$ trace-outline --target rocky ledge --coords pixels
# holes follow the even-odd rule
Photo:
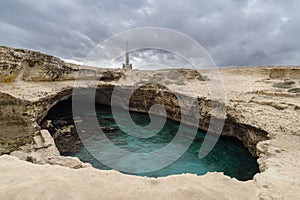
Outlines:
[[[207,130],[208,124],[211,117],[218,117],[211,109],[212,104],[207,86],[210,79],[205,78],[205,74],[210,74],[207,70],[198,71],[182,69],[173,70],[143,71],[136,70],[124,71],[116,69],[98,69],[85,66],[79,66],[66,63],[55,57],[27,50],[0,47],[0,116],[1,120],[0,141],[0,154],[12,154],[0,157],[0,170],[7,172],[2,174],[0,182],[1,188],[0,197],[17,197],[22,190],[25,199],[29,199],[39,196],[41,191],[50,190],[44,195],[54,197],[71,197],[76,188],[77,182],[85,186],[86,190],[78,193],[78,197],[82,195],[87,195],[87,191],[97,191],[98,185],[109,184],[101,192],[102,197],[109,198],[117,197],[120,193],[112,194],[108,192],[115,188],[121,188],[123,183],[127,183],[123,193],[134,198],[138,198],[144,194],[154,193],[160,198],[170,197],[198,199],[215,199],[219,197],[225,199],[233,199],[232,192],[236,199],[299,199],[298,193],[300,186],[300,149],[299,145],[300,139],[300,67],[271,66],[228,69],[220,69],[219,73],[222,79],[227,99],[226,108],[225,126],[222,131],[222,135],[235,137],[242,141],[252,154],[257,157],[261,173],[257,174],[251,181],[241,182],[227,177],[220,173],[213,173],[200,177],[189,175],[183,175],[154,179],[129,176],[111,171],[96,170],[89,165],[81,162],[77,159],[60,156],[51,136],[47,130],[41,130],[40,124],[50,108],[71,96],[75,78],[77,88],[81,89],[85,88],[96,89],[96,102],[109,105],[111,93],[114,87],[119,87],[124,91],[133,85],[151,80],[167,80],[168,88],[162,88],[155,84],[151,84],[137,88],[130,101],[130,109],[141,112],[147,112],[153,103],[163,104],[169,118],[179,121],[181,116],[178,103],[171,91],[188,98],[194,95],[200,107],[200,129]],[[196,92],[192,94],[187,92],[185,83],[175,78],[174,72],[183,74],[189,85]],[[57,184],[40,184],[36,187],[37,180],[47,183],[54,179]],[[95,77],[100,81],[96,86],[92,85],[90,80]],[[156,190],[154,185],[159,185],[163,187],[173,189]],[[19,160],[15,157],[37,164],[52,164],[50,165],[35,165]],[[22,176],[22,184],[12,182]],[[33,187],[37,193],[27,189]],[[91,197],[97,193],[88,192]],[[71,168],[86,168],[76,170]],[[109,183],[108,179],[114,182]]]

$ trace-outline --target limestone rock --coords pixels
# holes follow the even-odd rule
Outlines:
[[[156,180],[139,177],[126,176],[116,172],[103,172],[93,169],[84,169],[74,170],[51,165],[59,165],[68,166],[74,168],[87,167],[75,158],[60,157],[59,153],[48,132],[41,130],[40,123],[50,109],[60,101],[68,99],[72,94],[74,87],[74,78],[78,78],[75,86],[84,101],[94,100],[98,103],[110,105],[111,95],[114,88],[119,87],[125,92],[135,88],[136,90],[130,102],[130,110],[147,113],[154,103],[164,105],[169,118],[180,122],[181,110],[175,95],[183,96],[187,105],[196,106],[188,100],[196,98],[201,110],[193,109],[186,114],[200,114],[199,128],[206,130],[209,125],[211,117],[218,117],[218,113],[212,111],[212,100],[207,83],[214,80],[209,70],[201,70],[199,75],[208,76],[208,81],[197,81],[198,71],[184,69],[175,71],[183,75],[185,81],[177,80],[171,70],[146,71],[134,70],[124,71],[117,69],[98,69],[65,63],[57,58],[36,52],[5,47],[0,47],[0,153],[11,153],[21,159],[40,164],[53,164],[40,166],[17,160],[11,156],[1,156],[0,170],[8,173],[2,173],[0,180],[0,199],[15,198],[29,199],[40,198],[41,191],[46,191],[49,196],[56,194],[68,194],[70,198],[75,196],[79,199],[85,195],[80,194],[72,196],[73,192],[78,190],[78,183],[88,183],[83,187],[92,195],[96,194],[99,199],[98,185],[107,186],[105,195],[115,193],[117,187],[122,191],[122,195],[134,196],[138,199],[140,194],[151,196],[155,195],[159,198],[179,198],[230,199],[236,198],[231,194],[236,193],[237,199],[299,199],[299,195],[295,192],[300,190],[300,151],[299,142],[300,113],[299,92],[296,88],[300,88],[299,67],[270,66],[229,69],[220,69],[219,71],[227,100],[225,104],[226,108],[225,124],[222,135],[235,137],[242,141],[251,153],[258,156],[258,162],[261,172],[251,181],[241,182],[218,173],[209,174],[201,177],[186,175],[163,178]],[[293,81],[292,88],[283,88],[273,87],[274,83],[281,82],[286,80]],[[25,177],[23,186],[14,183],[21,177]],[[50,175],[56,178],[56,185],[51,184]],[[123,102],[125,98],[120,95],[114,100]],[[157,83],[162,81],[169,87],[163,87]],[[96,97],[87,95],[96,90]],[[92,80],[100,80],[101,77],[105,77],[95,85]],[[44,188],[47,184],[51,185],[51,190]],[[141,186],[146,186],[147,190],[140,190]],[[33,183],[31,177],[38,181]],[[111,178],[112,182],[106,182]]]
[[[75,169],[90,167],[92,166],[88,163],[84,163],[77,158],[75,157],[57,156],[54,157],[50,158],[47,161],[48,164],[57,165],[63,166]]]
[[[0,46],[0,70],[0,82],[8,82],[17,81],[20,79],[27,81],[42,81],[65,80],[74,79],[76,70],[68,66],[61,60],[55,57],[37,52],[26,50],[20,49],[16,49]]]
[[[28,161],[37,164],[46,164],[59,165],[67,167],[76,169],[81,168],[91,167],[91,165],[90,164],[81,162],[78,158],[72,157],[68,157],[60,156],[60,154],[56,146],[52,137],[48,131],[46,130],[41,130],[41,131],[37,133],[34,137],[35,144],[31,145],[26,145],[22,147],[18,150],[11,153],[10,155],[14,156],[22,160]]]
[[[113,170],[106,171],[89,168],[75,170],[59,166],[39,165],[34,165],[30,163],[18,160],[17,158],[10,156],[0,156],[0,172],[10,172],[4,174],[0,180],[0,199],[21,199],[25,200],[38,199],[73,199],[75,200],[90,199],[156,199],[160,200],[171,199],[202,199],[211,200],[215,199],[234,200],[246,199],[253,200],[265,198],[271,198],[271,194],[251,181],[243,183],[225,176],[221,173],[209,173],[203,176],[198,176],[190,174],[175,175],[158,179],[125,175]]]
[[[289,67],[291,68],[282,67],[278,67],[270,70],[269,77],[271,78],[280,79],[284,79],[288,78],[293,79],[300,79],[300,70],[299,68],[295,68]]]

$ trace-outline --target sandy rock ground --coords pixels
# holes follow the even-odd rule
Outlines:
[[[295,88],[300,88],[300,77],[285,75],[281,77],[270,78],[270,69],[266,67],[254,68],[224,69],[219,70],[227,100],[228,114],[235,117],[241,123],[253,126],[268,132],[269,140],[258,143],[257,148],[261,173],[257,174],[252,181],[243,182],[232,179],[220,173],[209,173],[200,177],[193,175],[179,175],[156,179],[150,178],[125,175],[115,171],[102,171],[89,167],[81,169],[71,169],[67,167],[52,165],[37,165],[6,155],[0,157],[0,199],[300,199],[300,102],[299,93],[288,92],[289,88],[274,87],[274,84],[292,80]],[[0,83],[1,93],[8,94],[16,98],[32,101],[36,101],[73,87],[74,81],[38,82],[25,82],[21,81],[9,83]],[[134,82],[153,77],[157,73],[164,73],[159,71],[155,72],[134,70],[125,72],[126,80],[121,80],[121,84]],[[191,88],[197,92],[192,95],[204,97],[210,95],[205,81],[194,80],[189,80]],[[168,84],[179,92],[185,93],[184,86],[172,83]],[[82,80],[79,84],[83,87],[89,87],[91,82]]]
[[[240,182],[225,176],[220,173],[209,173],[204,176],[198,176],[189,174],[183,175],[175,175],[164,178],[157,179],[125,175],[115,171],[105,171],[93,169],[72,169],[60,166],[38,165],[23,161],[11,156],[0,156],[0,164],[1,176],[0,187],[0,199],[20,199],[24,200],[39,199],[79,199],[77,200],[87,199],[180,199],[258,199],[264,195],[260,193],[262,189],[252,181],[244,182]]]

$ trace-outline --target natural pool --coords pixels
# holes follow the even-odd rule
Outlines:
[[[250,180],[259,170],[256,160],[243,145],[241,142],[234,138],[230,137],[220,137],[217,143],[211,152],[204,159],[199,159],[198,154],[205,135],[205,133],[199,130],[192,144],[186,152],[176,161],[162,169],[152,172],[136,174],[134,175],[153,177],[161,177],[175,174],[190,173],[199,175],[203,175],[208,172],[222,172],[226,175],[242,180]],[[106,135],[115,145],[128,151],[140,153],[150,152],[158,150],[169,143],[175,135],[180,124],[171,120],[167,120],[163,129],[156,135],[149,138],[139,138],[123,133],[116,124],[109,106],[97,105],[96,108],[98,118],[100,126],[113,128],[113,131],[104,131]],[[70,151],[67,155],[74,156],[85,162],[91,163],[95,168],[107,170],[111,169],[100,162],[90,154],[84,145],[80,144],[76,151]],[[64,104],[53,107],[49,112],[49,117],[55,125],[57,119],[70,115],[70,110]],[[151,121],[147,114],[131,112],[131,117],[137,124],[142,126],[146,125]],[[88,131],[84,134],[90,134],[89,136],[91,139],[94,150],[103,146],[103,137],[99,137],[94,133]],[[117,161],[125,166],[130,162],[130,160],[122,159]],[[136,165],[137,168],[141,168],[146,164],[148,165],[152,163],[148,163],[141,162]],[[64,145],[57,144],[60,151],[61,151]],[[193,130],[190,127],[186,126],[185,131]]]

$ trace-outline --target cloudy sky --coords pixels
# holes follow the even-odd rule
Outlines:
[[[162,27],[176,30],[189,36],[201,44],[207,51],[218,66],[240,65],[258,65],[279,64],[300,65],[300,13],[300,0],[287,0],[283,1],[277,0],[212,0],[208,1],[196,0],[150,0],[144,1],[126,0],[53,0],[49,1],[31,0],[0,0],[0,45],[31,49],[40,51],[57,56],[64,59],[82,61],[91,50],[102,41],[117,33],[135,28],[150,27]],[[144,52],[141,57],[150,56],[154,53]]]

